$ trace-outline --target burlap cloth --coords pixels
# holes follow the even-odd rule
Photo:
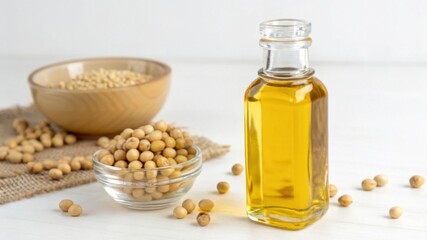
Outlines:
[[[51,181],[46,170],[41,174],[29,174],[25,164],[15,164],[4,161],[0,161],[0,204],[3,204],[25,198],[28,198],[38,194],[54,191],[96,181],[94,174],[92,170],[72,172],[59,181]],[[16,135],[11,126],[13,119],[17,117],[22,117],[28,119],[32,125],[45,119],[33,105],[28,107],[17,107],[0,110],[0,145],[6,139]],[[79,141],[75,144],[66,146],[59,148],[52,148],[46,149],[34,155],[34,161],[41,161],[47,158],[57,160],[63,156],[90,155],[100,148],[96,146],[95,141],[86,141]],[[204,137],[198,136],[192,136],[194,144],[198,145],[202,149],[204,161],[224,155],[228,152],[229,146],[218,144]]]

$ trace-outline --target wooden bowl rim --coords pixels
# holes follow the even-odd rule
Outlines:
[[[159,61],[144,58],[128,57],[97,57],[95,58],[87,58],[77,59],[62,61],[46,65],[36,69],[32,71],[28,77],[28,82],[32,88],[39,88],[52,91],[80,93],[98,92],[113,91],[117,91],[124,90],[140,86],[163,78],[171,74],[171,68],[166,64]],[[158,65],[165,69],[164,74],[145,82],[133,85],[120,87],[100,89],[90,89],[86,90],[78,89],[72,90],[57,88],[48,87],[37,83],[33,80],[34,76],[35,75],[45,70],[56,67],[73,63],[95,61],[100,61],[100,60],[104,61],[115,60],[122,60],[127,61],[131,60],[136,61],[153,63]]]

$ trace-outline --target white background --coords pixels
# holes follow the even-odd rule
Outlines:
[[[172,86],[168,100],[157,118],[188,126],[192,132],[207,136],[218,142],[231,144],[231,152],[225,157],[208,162],[188,196],[196,200],[206,197],[211,198],[219,205],[212,214],[213,222],[205,229],[194,226],[194,215],[182,221],[170,218],[171,208],[152,212],[140,212],[127,210],[114,203],[97,183],[39,196],[0,206],[0,239],[100,239],[277,239],[427,239],[427,187],[415,190],[408,187],[408,178],[415,174],[427,175],[427,55],[427,1],[310,1],[306,0],[294,1],[225,1],[188,1],[144,1],[92,1],[75,0],[17,1],[0,1],[0,107],[31,103],[31,96],[25,79],[31,71],[43,65],[66,59],[99,56],[128,56],[154,58],[170,64],[173,70]],[[244,163],[243,136],[243,92],[255,77],[261,61],[261,50],[258,46],[258,23],[264,20],[284,17],[305,19],[313,22],[311,57],[317,76],[327,85],[330,96],[330,180],[338,186],[340,194],[348,193],[354,197],[354,204],[349,208],[337,207],[336,198],[331,200],[330,210],[322,220],[302,231],[292,232],[252,224],[245,216],[244,176],[232,177],[227,173],[234,162]],[[63,198],[73,198],[83,206],[85,213],[80,219],[70,219],[56,211],[56,204]],[[387,174],[391,180],[389,186],[368,193],[360,190],[360,181],[379,173]],[[231,185],[230,193],[223,197],[213,193],[216,182],[227,179]],[[399,204],[405,211],[400,220],[390,220],[387,216],[388,208]]]
[[[305,0],[294,1],[284,0],[178,0],[126,0],[122,1],[108,0],[53,0],[31,1],[16,0],[10,1],[2,0],[0,7],[0,54],[9,55],[26,55],[31,54],[70,57],[110,55],[127,55],[160,58],[198,59],[203,58],[246,60],[259,60],[260,52],[257,47],[258,35],[258,25],[261,21],[277,18],[302,18],[312,22],[314,45],[312,49],[312,59],[316,61],[355,62],[397,62],[402,63],[427,61],[427,13],[427,2],[422,0],[360,0],[356,1],[348,0],[315,1]]]

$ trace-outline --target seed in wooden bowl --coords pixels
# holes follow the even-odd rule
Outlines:
[[[425,180],[422,176],[418,175],[415,175],[411,177],[409,181],[411,186],[411,187],[415,188],[419,188],[424,184]]]
[[[400,218],[401,214],[402,216],[403,211],[400,207],[396,206],[395,206],[391,208],[390,207],[389,214],[392,219],[396,219]]]
[[[372,179],[364,179],[361,184],[363,190],[368,191],[372,191],[377,185],[376,181]]]
[[[68,212],[68,210],[70,207],[71,206],[74,204],[72,200],[68,199],[63,199],[65,200],[61,200],[59,204],[59,208],[64,212]]]
[[[336,186],[333,184],[329,184],[328,188],[329,192],[329,196],[330,198],[334,197],[337,193],[337,191],[338,191]]]
[[[208,225],[210,222],[210,215],[208,213],[202,212],[200,213],[199,213],[196,219],[198,224],[203,227]]]
[[[353,201],[350,195],[346,194],[345,194],[340,197],[339,196],[338,203],[341,205],[339,206],[347,207],[353,203]]]
[[[388,182],[388,177],[386,175],[380,174],[378,176],[377,174],[374,178],[375,182],[376,182],[378,187],[380,187],[385,186]]]
[[[84,72],[70,79],[65,80],[51,85],[48,87],[70,90],[83,90],[102,89],[106,89],[136,85],[150,80],[152,76],[131,70],[127,70],[109,69],[100,68],[98,69]]]

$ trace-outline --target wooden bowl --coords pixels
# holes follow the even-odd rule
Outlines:
[[[159,112],[165,101],[169,90],[171,70],[166,64],[146,59],[130,58],[94,58],[69,61],[49,65],[36,70],[31,73],[28,80],[34,101],[39,110],[52,122],[65,130],[81,136],[95,136],[116,134],[126,128],[135,128],[148,123]],[[105,89],[83,90],[69,90],[48,87],[48,86],[74,77],[84,72],[92,70],[99,70],[99,68],[121,70],[129,69],[154,76],[151,80],[141,84],[124,87]]]

